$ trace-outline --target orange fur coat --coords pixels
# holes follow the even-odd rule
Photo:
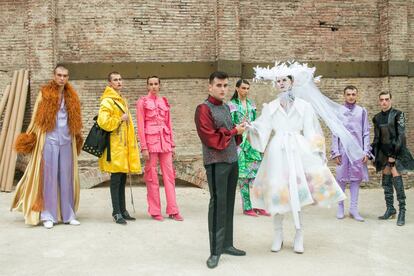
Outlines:
[[[56,116],[59,109],[59,98],[58,85],[53,80],[41,88],[42,99],[39,103],[34,115],[34,124],[43,132],[50,132],[55,128],[56,120]],[[65,90],[63,94],[68,115],[68,125],[70,132],[76,139],[77,151],[79,155],[83,143],[83,139],[81,133],[82,125],[80,99],[74,89],[68,82],[65,86]],[[15,142],[15,148],[18,153],[24,153],[26,154],[32,152],[35,146],[37,137],[34,133],[22,133],[17,138]]]

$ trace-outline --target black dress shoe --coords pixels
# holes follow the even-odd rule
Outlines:
[[[123,218],[121,214],[117,214],[113,215],[113,217],[114,221],[118,224],[126,225],[127,223],[127,221]]]
[[[206,264],[207,262],[207,267],[213,269],[211,268],[215,268],[218,264],[220,256],[221,255],[210,255],[210,256],[207,261]]]
[[[127,212],[129,211],[125,211],[122,213],[122,217],[126,220],[127,220],[135,221],[136,219],[136,218],[129,216],[131,215]]]
[[[242,250],[236,249],[235,247],[231,246],[223,250],[223,254],[226,254],[236,256],[242,256],[246,255],[246,252]]]

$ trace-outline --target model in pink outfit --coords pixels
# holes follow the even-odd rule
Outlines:
[[[156,220],[162,220],[159,187],[157,163],[159,161],[164,184],[167,202],[166,212],[173,220],[184,220],[181,216],[176,202],[175,185],[175,172],[173,166],[174,147],[175,147],[173,136],[170,114],[170,106],[166,98],[158,96],[160,89],[160,79],[155,76],[147,78],[147,83],[148,95],[140,98],[136,103],[138,131],[142,155],[145,161],[144,176],[147,189],[148,213]]]

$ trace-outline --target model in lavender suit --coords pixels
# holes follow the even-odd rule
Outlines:
[[[345,125],[350,132],[355,138],[366,154],[366,156],[362,160],[351,163],[346,154],[339,138],[335,136],[332,137],[331,158],[335,160],[336,164],[336,178],[338,183],[344,192],[348,181],[350,184],[350,201],[349,216],[358,221],[364,221],[364,218],[360,216],[358,209],[358,199],[360,183],[363,181],[368,181],[367,161],[370,154],[370,142],[369,131],[370,127],[368,121],[368,117],[366,109],[356,104],[356,100],[358,91],[355,86],[347,86],[344,90],[345,105],[344,106],[344,114]],[[338,219],[342,219],[345,217],[344,210],[344,201],[340,201],[338,205],[337,216]]]
[[[45,222],[50,221],[54,223],[58,223],[58,198],[60,198],[60,204],[61,214],[63,222],[78,225],[79,223],[76,218],[73,206],[73,191],[72,140],[68,125],[68,116],[63,96],[60,96],[61,102],[56,118],[56,128],[46,134],[45,144],[43,152],[44,168],[43,167],[44,187],[43,191],[44,195],[44,204],[45,208],[41,213],[41,221]]]

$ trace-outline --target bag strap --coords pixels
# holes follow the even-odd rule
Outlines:
[[[109,163],[111,160],[110,138],[111,133],[109,131],[109,135],[107,135],[107,157],[106,159]],[[125,113],[124,111],[116,101],[112,99],[116,106],[124,113]]]
[[[116,106],[124,113],[125,113],[125,112],[116,101],[112,99]]]

